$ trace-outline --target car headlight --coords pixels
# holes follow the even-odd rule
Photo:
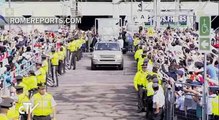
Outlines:
[[[121,55],[116,55],[115,58],[116,59],[118,60],[119,58],[119,60],[123,58],[122,57]]]
[[[98,55],[93,55],[93,59],[98,59]]]

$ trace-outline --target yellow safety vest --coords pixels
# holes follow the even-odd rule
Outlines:
[[[146,77],[148,74],[147,70],[146,72],[142,71],[138,71],[140,72],[137,72],[134,78],[134,86],[137,92],[138,90],[138,85],[142,85],[145,89],[148,83],[148,79],[147,81]]]
[[[134,40],[133,45],[136,46],[140,43],[140,40],[138,38],[134,38]]]
[[[19,111],[16,110],[14,106],[13,108],[10,108],[7,113],[7,118],[10,120],[19,120]],[[0,120],[2,120],[1,118]]]
[[[23,103],[28,102],[29,102],[29,100],[27,96],[23,93],[19,95],[18,96],[18,100],[15,105],[15,110],[18,111],[19,111],[19,108],[24,105],[23,104]],[[25,110],[24,108],[23,110]]]
[[[17,85],[23,87],[23,93],[27,95],[28,95],[28,89],[27,85],[22,82]]]
[[[153,82],[149,82],[146,89],[147,89],[147,96],[151,96],[154,95],[153,84]],[[159,90],[163,88],[162,87],[159,83]]]
[[[67,51],[65,46],[62,46],[64,54],[64,57],[66,57],[66,55]]]
[[[80,48],[80,42],[78,38],[77,40],[75,40],[76,51],[77,49],[78,51],[79,46]]]
[[[52,95],[51,95],[47,93],[44,95],[43,96],[38,93],[34,95],[33,98],[34,102],[34,106],[38,104],[39,104],[33,111],[33,115],[40,116],[47,116],[51,114],[52,114],[53,110],[52,109],[52,102],[51,104],[52,99]]]
[[[69,48],[70,52],[78,51],[77,50],[77,48],[76,41],[74,41],[69,44]]]
[[[83,39],[81,37],[78,41],[78,48],[81,48],[83,44]]]
[[[34,89],[38,88],[37,84],[37,80],[36,76],[29,76],[28,79],[28,90]]]
[[[7,116],[5,114],[1,114],[0,112],[0,120],[9,120]]]
[[[57,52],[56,52],[52,55],[53,57],[51,60],[52,65],[59,65],[59,56]]]
[[[82,46],[85,42],[86,44],[86,40],[82,38],[80,39],[81,41]]]
[[[42,67],[39,69],[40,73],[40,74],[36,76],[37,80],[37,83],[45,83],[46,81],[46,72]]]
[[[151,72],[150,74],[152,75],[156,75],[158,79],[158,84],[161,85],[162,84],[162,80],[160,79],[162,79],[158,73]]]
[[[153,84],[153,82],[149,82],[147,86],[147,96],[151,96],[154,95]]]
[[[65,52],[64,51],[60,51],[58,52],[59,58],[60,60],[64,60],[65,56]]]
[[[142,70],[142,66],[145,58],[140,57],[138,61],[137,66],[138,71],[141,71]]]
[[[73,42],[71,42],[67,44],[67,50],[70,50],[71,44]]]
[[[218,116],[219,116],[219,96],[216,96],[216,97],[212,99],[212,114]]]
[[[24,76],[22,80],[22,84],[23,82],[27,87],[28,89],[28,77]]]
[[[138,62],[138,66],[137,67],[138,71],[141,71],[142,70],[142,66],[144,62],[144,60],[147,58],[143,58],[141,57]],[[153,65],[153,63],[150,59],[148,63],[149,65]]]
[[[49,66],[48,64],[48,61],[46,60],[43,61],[43,67],[42,65],[43,68],[46,72],[47,74]]]
[[[136,60],[140,58],[143,52],[143,51],[144,50],[140,49],[136,51],[134,56],[135,60]]]

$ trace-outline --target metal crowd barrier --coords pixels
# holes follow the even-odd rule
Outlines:
[[[31,70],[35,70],[36,68],[35,69],[36,63],[36,62],[40,61],[40,54],[38,53],[37,52],[34,56],[27,60],[28,61],[24,63],[19,65],[18,69],[16,71],[16,76],[19,75],[23,75],[21,76],[28,74],[29,71]]]
[[[165,87],[165,116],[165,120],[200,120],[201,118],[202,117],[198,118],[197,116],[196,109],[193,109],[185,110],[185,105],[183,104],[184,105],[184,109],[183,111],[176,107],[176,100],[175,91],[176,93],[175,86],[177,84],[181,84],[182,86],[186,85],[193,86],[197,86],[201,87],[203,85],[200,85],[190,84],[186,83],[177,82],[173,84],[172,87]],[[196,95],[188,93],[184,93],[186,99],[186,97],[187,95],[192,97]],[[209,89],[213,88],[211,89],[219,88],[219,86],[211,86],[213,87],[209,87]],[[202,109],[201,113],[198,114],[203,114],[203,108],[202,107],[199,109]],[[213,120],[212,118],[208,118],[208,120]],[[201,97],[204,95],[200,95],[197,97]],[[212,97],[208,96],[210,97],[208,98],[214,98]],[[193,104],[194,104],[194,102],[190,103]],[[184,100],[183,102],[185,102],[185,99]],[[206,113],[204,113],[204,114],[208,114]],[[193,101],[195,100],[190,100]],[[204,110],[207,111],[209,110]],[[187,107],[189,107],[188,105]]]
[[[18,64],[18,65],[16,69],[16,70],[11,72],[9,77],[11,78],[11,83],[10,87],[8,84],[10,83],[6,83],[6,79],[8,78],[5,78],[5,74],[0,75],[1,76],[0,78],[1,84],[0,89],[1,87],[0,92],[0,96],[7,96],[5,97],[11,96],[10,94],[10,90],[13,83],[15,79],[15,76],[21,75],[24,76],[22,75],[27,75],[30,70],[35,70],[36,68],[35,69],[35,64],[37,61],[35,60],[39,60],[39,58],[40,54],[38,53],[35,53],[37,54],[33,54],[35,55],[29,59],[24,62],[26,63]],[[38,54],[38,56],[36,55]]]

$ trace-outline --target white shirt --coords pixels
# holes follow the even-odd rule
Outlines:
[[[147,69],[148,71],[152,72],[153,66],[154,65],[148,64]]]
[[[120,48],[123,48],[124,41],[121,39],[118,40],[118,41],[120,45]]]
[[[161,90],[159,91],[160,90],[156,91],[153,97],[153,108],[156,108],[156,102],[159,106],[159,108],[163,107],[165,104],[165,99],[164,92],[163,94]]]
[[[211,105],[212,101],[212,97],[213,98],[217,96],[214,94],[213,95],[209,95],[209,96],[207,100],[207,111],[208,115],[211,115],[212,113],[212,103]],[[201,98],[200,104],[203,105],[203,98]]]
[[[183,95],[184,96],[180,96],[180,97],[176,99],[176,105],[178,109],[179,107],[179,110],[184,111],[184,104],[185,96]]]

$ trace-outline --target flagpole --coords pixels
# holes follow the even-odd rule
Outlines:
[[[10,38],[11,26],[10,21],[8,24],[9,24],[9,36]],[[9,0],[9,5],[10,15],[11,13],[11,0]]]

